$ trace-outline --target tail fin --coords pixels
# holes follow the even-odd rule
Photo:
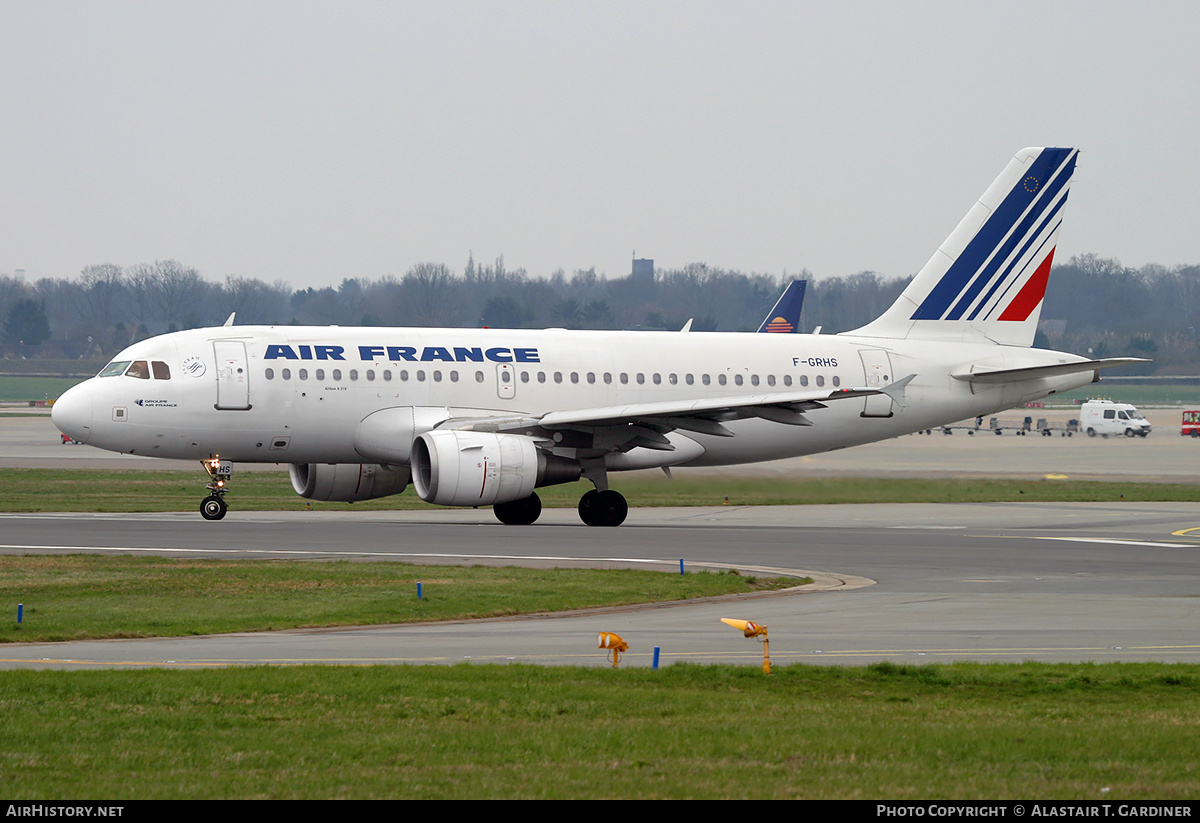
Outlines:
[[[1032,345],[1056,245],[1062,207],[1066,200],[1079,150],[1067,148],[1025,148],[1016,155],[896,301],[880,318],[849,334],[874,337],[974,341],[1023,346]]]
[[[792,280],[787,287],[775,305],[768,313],[756,332],[787,333],[799,332],[801,313],[807,280]]]

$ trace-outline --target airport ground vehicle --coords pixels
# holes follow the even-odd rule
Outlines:
[[[1182,418],[1181,435],[1196,438],[1200,438],[1200,410],[1187,410],[1182,412]]]
[[[1132,437],[1137,436],[1145,437],[1151,432],[1151,425],[1135,407],[1129,404],[1115,402],[1111,400],[1088,400],[1081,405],[1080,414],[1080,428],[1091,437],[1099,436],[1106,437],[1111,435]]]

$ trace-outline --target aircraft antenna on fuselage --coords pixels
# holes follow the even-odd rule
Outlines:
[[[235,318],[236,314],[236,310],[229,315],[223,326],[230,326],[234,325]]]

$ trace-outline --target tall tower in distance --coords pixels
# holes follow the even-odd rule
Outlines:
[[[631,278],[636,282],[640,284],[645,283],[652,283],[654,278],[654,263],[653,259],[639,258],[635,257],[632,262]]]

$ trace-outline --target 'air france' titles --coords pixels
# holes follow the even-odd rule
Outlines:
[[[540,359],[537,348],[481,347],[455,347],[429,346],[421,348],[410,346],[358,346],[359,360],[366,362],[382,361],[433,362],[457,362],[538,363]],[[312,360],[345,361],[345,347],[336,345],[296,345],[269,344],[263,359]]]

